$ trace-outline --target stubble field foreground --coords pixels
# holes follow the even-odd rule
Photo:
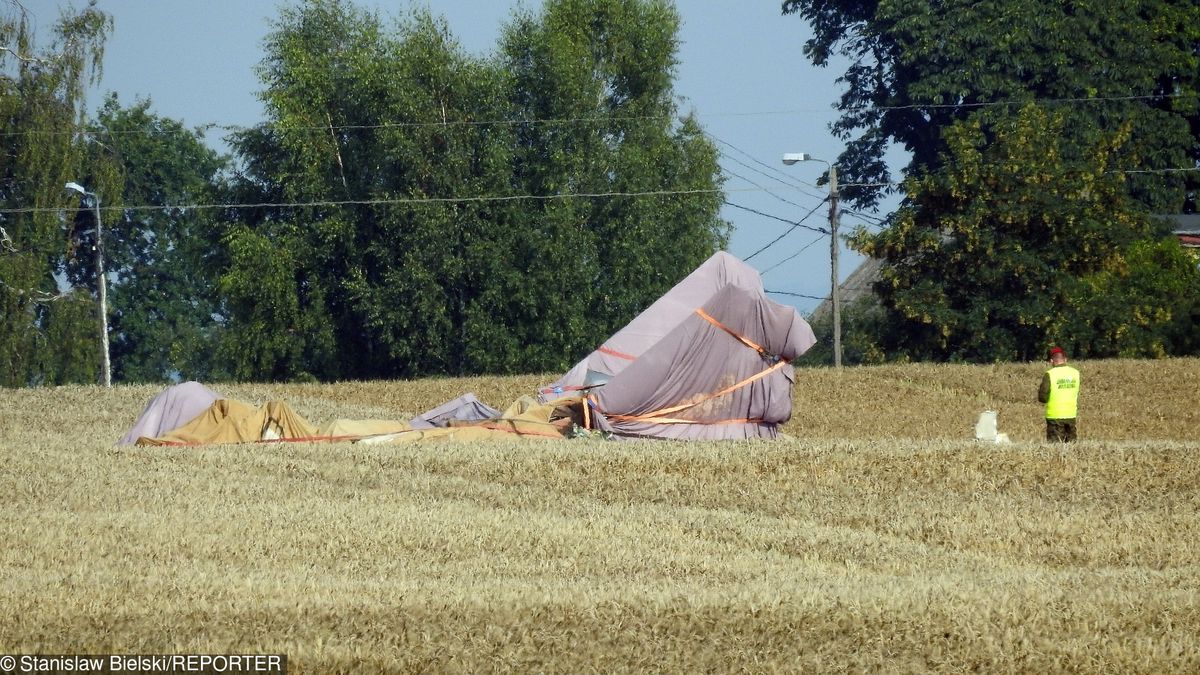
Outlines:
[[[1200,669],[1200,359],[1084,362],[1080,444],[1044,444],[1036,392],[1041,365],[887,367],[797,370],[796,412],[783,441],[720,443],[518,441],[481,445],[274,444],[118,449],[113,444],[161,386],[0,390],[0,653],[288,653],[292,671],[852,671],[1195,672]],[[498,408],[547,378],[515,377],[308,385],[211,385],[225,395],[254,403],[281,398],[314,423],[337,417],[403,419],[468,390]],[[970,440],[976,416],[994,408],[1013,445],[986,445]]]

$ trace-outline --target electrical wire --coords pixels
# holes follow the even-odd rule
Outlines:
[[[743,261],[748,261],[772,246],[793,231],[798,227],[803,227],[810,230],[828,233],[828,231],[815,228],[803,225],[804,221],[815,213],[823,204],[819,204],[803,216],[800,220],[795,222],[792,226],[779,236],[750,255],[744,258]]]
[[[722,151],[721,156],[769,179],[780,183],[789,189],[798,191],[806,195],[819,199],[823,199],[824,195],[810,192],[805,189],[803,185],[782,182],[777,178],[758,169]],[[748,179],[722,167],[723,170],[732,175],[748,182],[754,183]],[[772,193],[771,196],[788,203],[792,202]],[[758,187],[763,187],[764,191],[770,191],[762,186]],[[793,203],[794,207],[799,205]]]
[[[796,221],[769,214],[753,208],[738,204],[725,200],[723,204],[736,208],[794,226],[799,226],[811,231],[824,234],[828,234],[829,230],[822,228],[803,225],[801,221]]]
[[[332,125],[328,124],[289,126],[289,131],[311,131],[323,133],[334,131],[375,130],[397,128],[469,126],[578,124],[679,119],[679,113],[657,115],[595,116],[564,118],[529,118],[474,120],[467,119],[414,122],[395,122],[361,125]],[[1043,105],[1108,103],[1181,98],[1196,95],[1193,91],[1179,93],[1102,97],[1039,98],[1021,100],[984,101],[969,103],[917,103],[887,106],[863,105],[837,109],[838,113],[882,112],[921,109],[938,109],[975,108],[1035,104]],[[162,131],[141,129],[122,131],[62,130],[0,132],[0,137],[27,135],[98,135],[102,133],[116,135],[162,133]],[[746,117],[809,114],[829,111],[820,109],[785,109],[735,112],[704,113],[700,118],[724,117]],[[209,122],[198,125],[196,129],[238,132],[256,128],[238,125]]]
[[[706,130],[705,134],[711,139],[743,155],[753,162],[771,171],[773,175],[768,176],[781,183],[794,187],[808,187],[818,191],[819,186],[797,179],[792,175],[785,172],[756,158],[750,153],[716,136]],[[735,161],[738,161],[722,151],[722,155],[729,157]],[[763,175],[768,175],[761,171],[753,169]],[[746,165],[739,160],[739,164]],[[813,195],[822,197],[824,195]]]
[[[816,243],[823,240],[826,236],[822,235],[810,241],[793,254],[785,258],[774,265],[761,271],[759,275],[764,275],[795,258]]]
[[[811,299],[821,301],[827,300],[828,296],[824,297],[792,292],[771,290],[765,290],[764,292],[766,293]]]
[[[723,172],[727,173],[756,187],[762,191],[778,200],[798,208],[804,208],[803,206],[781,196],[773,192],[769,189],[737,173],[730,170],[726,167],[721,167]],[[817,197],[823,200],[825,197]]]
[[[160,210],[276,208],[299,208],[321,206],[345,206],[466,203],[536,200],[543,201],[560,199],[659,196],[707,194],[721,194],[730,190],[712,189],[673,190],[657,190],[633,192],[563,193],[547,195],[487,195],[468,197],[432,197],[358,200],[337,200],[301,202],[217,203],[205,204],[100,206],[101,211],[151,211]],[[0,214],[59,212],[64,209],[52,207],[25,207],[21,208],[0,209]]]

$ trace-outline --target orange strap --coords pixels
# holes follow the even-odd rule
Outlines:
[[[696,308],[696,313],[710,323],[723,330],[743,344],[757,352],[764,357],[779,358],[772,366],[760,372],[717,392],[705,395],[694,401],[638,415],[608,415],[610,419],[621,421],[645,421],[673,423],[706,424],[706,422],[670,418],[666,416],[692,407],[729,393],[754,382],[779,369],[790,362],[785,358],[772,356],[766,349],[738,333],[711,316],[701,308]],[[732,420],[711,423],[744,423],[756,420]]]
[[[637,357],[614,350],[602,345],[596,349],[596,351],[627,360],[632,361],[636,360]]]
[[[653,420],[657,418],[687,409],[734,391],[762,378],[786,365],[787,361],[782,359],[772,366],[752,376],[714,393],[705,395],[694,401],[654,411],[640,415],[620,416],[609,416],[614,419],[637,420]]]
[[[715,326],[723,330],[745,345],[756,351],[763,356],[771,356],[767,350],[761,346],[748,339],[722,323],[707,313],[702,308],[698,308],[694,311],[700,316]]]
[[[620,421],[640,421],[657,424],[677,424],[710,425],[745,424],[749,423],[758,424],[765,422],[760,418],[748,418],[732,419],[709,421],[701,421],[678,418],[658,418],[646,419],[636,416],[632,416],[612,415],[607,418]]]
[[[223,445],[230,445],[252,443],[264,444],[287,443],[320,442],[338,442],[363,438],[363,435],[339,435],[335,436],[292,437],[271,439],[259,439],[247,441],[219,442],[198,442],[168,441],[158,444],[164,446],[193,446],[222,444]]]

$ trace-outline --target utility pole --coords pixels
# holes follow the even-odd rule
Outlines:
[[[814,157],[807,153],[784,153],[782,160],[785,165],[792,165],[798,162],[813,161],[824,163],[828,166],[829,186],[829,215],[831,246],[831,292],[830,297],[832,310],[834,362],[835,368],[840,369],[842,364],[840,293],[838,266],[839,245],[838,238],[838,202],[839,198],[836,166],[831,163]]]
[[[101,378],[103,386],[111,388],[111,368],[107,313],[106,280],[103,253],[103,235],[101,215],[100,198],[96,193],[90,192],[77,183],[68,182],[65,188],[91,198],[96,226],[95,267],[97,283],[98,307],[97,311],[101,342]]]
[[[830,204],[829,217],[831,237],[831,298],[833,326],[834,367],[840,369],[842,365],[841,327],[840,304],[840,291],[838,263],[839,248],[838,235],[838,202],[839,198],[836,167],[830,164],[829,171],[829,200]]]

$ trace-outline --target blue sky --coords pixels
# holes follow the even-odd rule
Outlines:
[[[806,62],[801,49],[811,30],[800,16],[781,16],[779,0],[675,0],[683,22],[675,91],[683,111],[693,110],[722,153],[729,202],[792,221],[817,208],[805,225],[827,226],[828,209],[819,205],[827,189],[816,184],[827,167],[817,161],[784,166],[780,156],[785,152],[803,152],[831,161],[843,150],[843,144],[828,131],[837,114],[833,107],[842,88],[834,81],[845,69],[839,61],[822,70]],[[89,106],[95,108],[107,91],[116,91],[124,105],[148,96],[155,112],[194,127],[207,124],[248,126],[263,121],[262,107],[256,94],[262,87],[253,69],[263,56],[262,41],[280,4],[272,0],[95,0],[98,7],[114,16],[115,29],[107,45],[102,82],[89,94]],[[762,272],[768,290],[822,297],[828,294],[830,285],[829,241],[798,227],[782,239],[748,261]],[[501,27],[519,3],[496,0],[433,0],[422,5],[443,16],[467,52],[483,55],[495,49]],[[775,219],[727,206],[721,214],[735,226],[729,249],[736,257],[747,258],[790,227]],[[21,0],[44,34],[64,7],[84,5],[79,0]],[[412,6],[408,1],[356,0],[358,6],[379,11],[383,17],[398,17]],[[775,293],[771,298],[809,313],[819,300]],[[862,258],[842,247],[839,276],[844,279]],[[844,232],[863,220],[846,214],[841,219]],[[876,216],[881,217],[897,203],[893,197]],[[540,1],[522,3],[536,10]],[[893,168],[904,158],[896,152]]]

